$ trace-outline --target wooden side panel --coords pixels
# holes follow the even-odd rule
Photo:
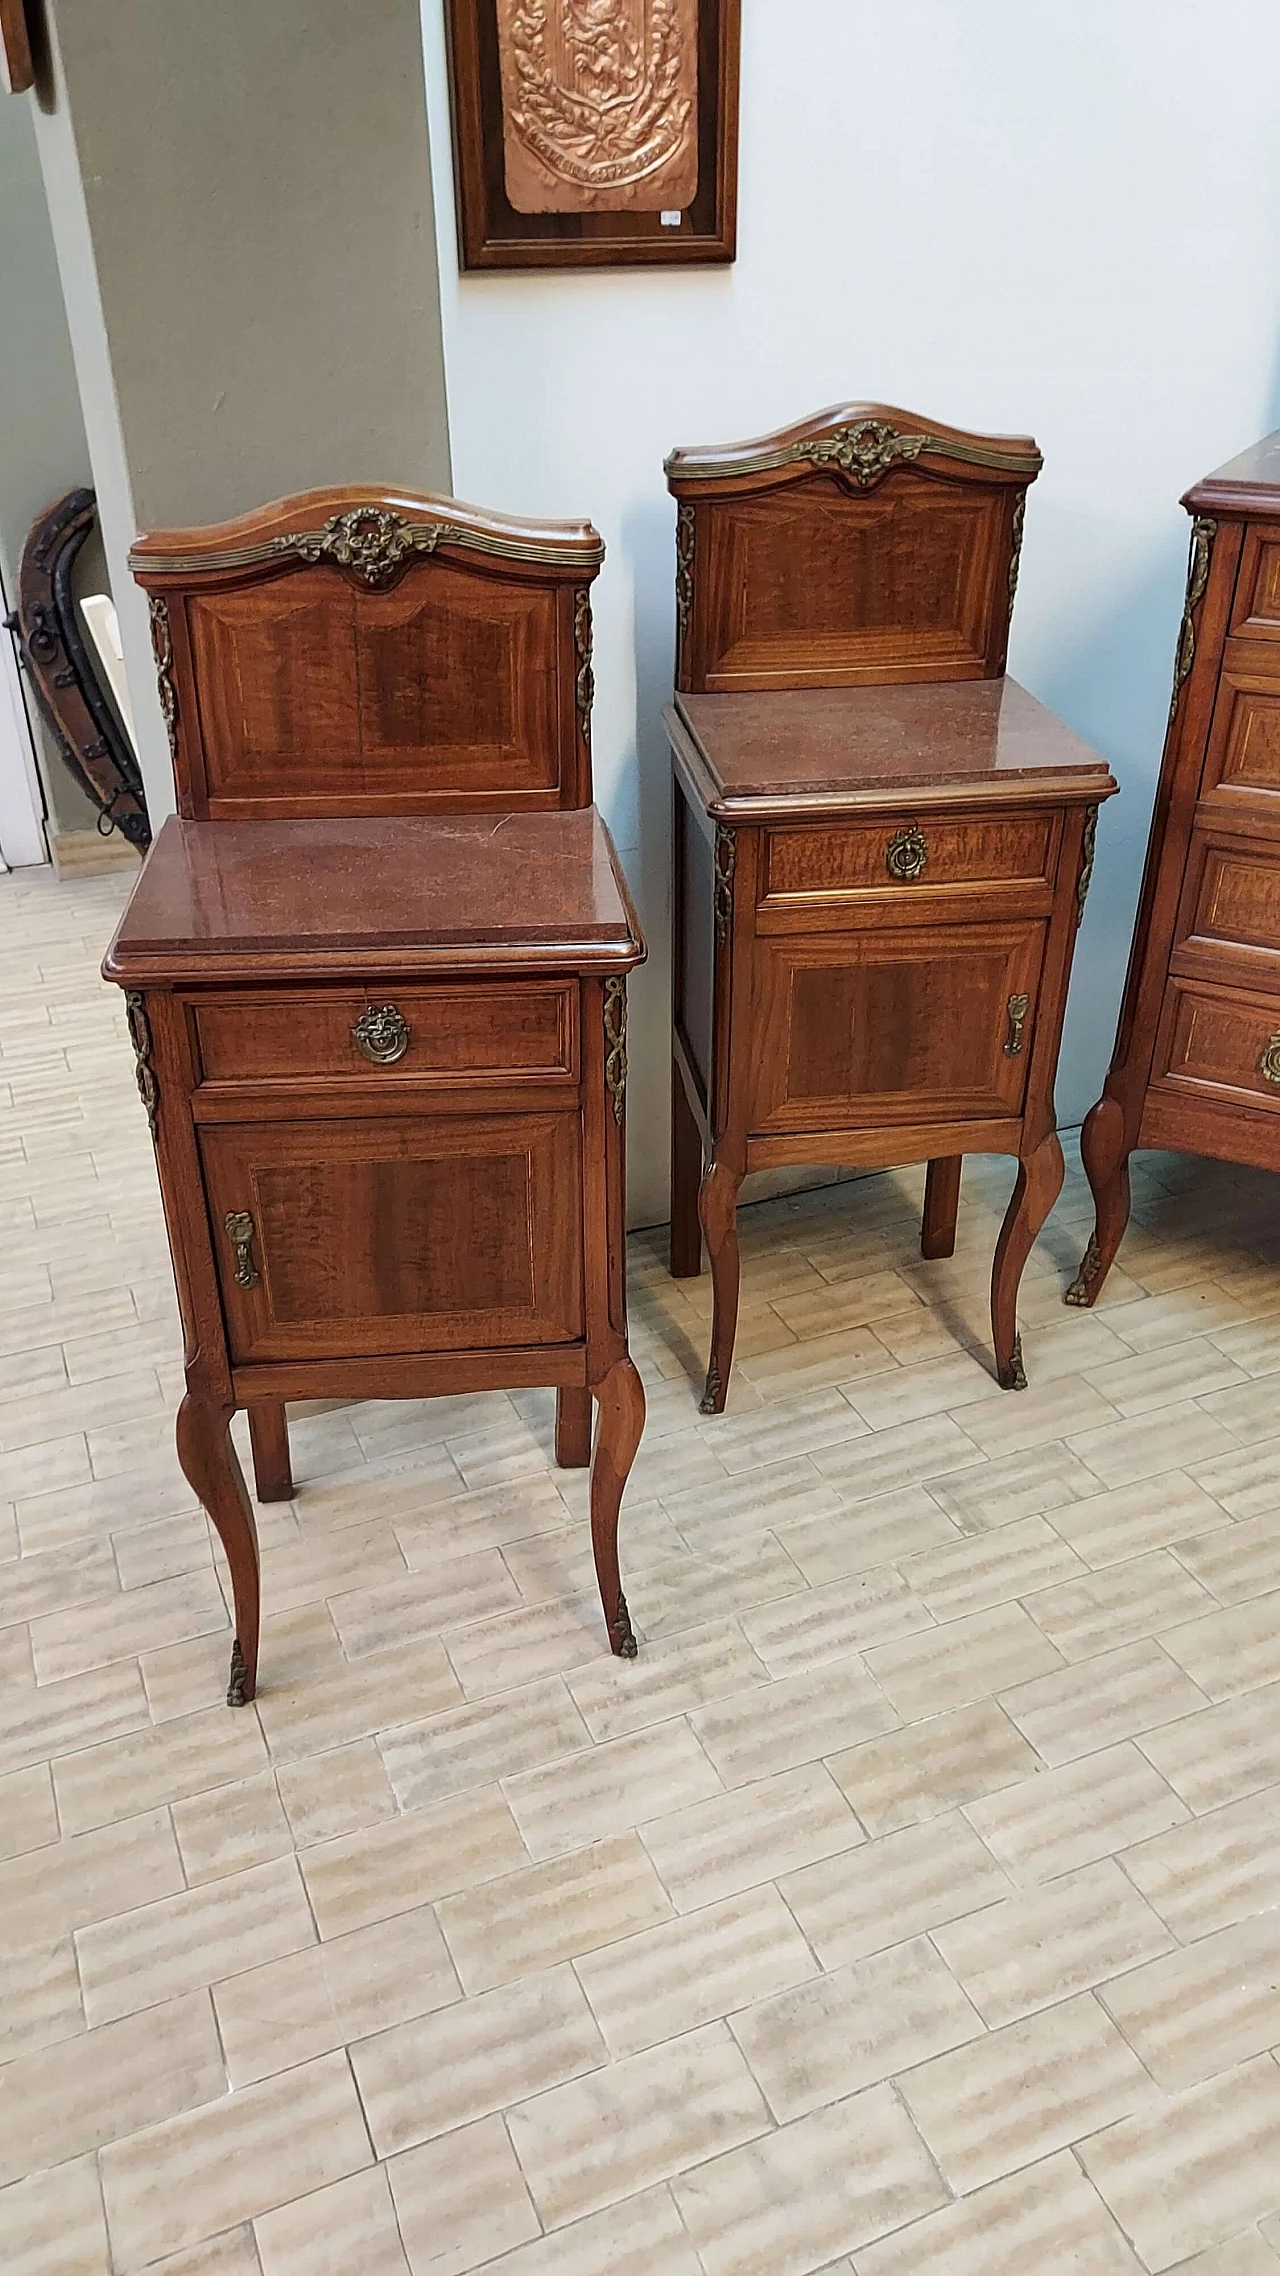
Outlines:
[[[873,1126],[1015,1115],[1021,1111],[1034,1032],[1037,984],[1046,941],[1043,923],[992,924],[840,936],[759,939],[756,945],[758,1059],[752,1071],[749,1128],[753,1132]]]
[[[583,1334],[580,1121],[576,1113],[402,1121],[278,1123],[203,1128],[200,1143],[232,1359],[249,1361],[412,1353],[570,1341]]]

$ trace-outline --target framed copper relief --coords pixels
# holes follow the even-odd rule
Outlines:
[[[735,256],[738,71],[740,0],[447,0],[460,260],[465,269],[731,261]]]

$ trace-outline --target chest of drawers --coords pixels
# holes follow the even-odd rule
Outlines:
[[[1174,687],[1143,884],[1114,1053],[1103,1094],[1083,1126],[1082,1154],[1096,1202],[1096,1225],[1068,1300],[1093,1304],[1117,1251],[1129,1213],[1128,1159],[1135,1147],[1156,1147],[1200,1153],[1264,1168],[1280,1168],[1280,437],[1277,432],[1196,485],[1182,502],[1193,516],[1188,584],[1176,655]]]

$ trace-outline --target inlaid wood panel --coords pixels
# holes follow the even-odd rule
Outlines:
[[[575,1113],[402,1121],[277,1123],[204,1128],[200,1142],[231,1354],[234,1361],[421,1352],[570,1341],[582,1334],[580,1127]]]
[[[1247,533],[1243,550],[1230,629],[1236,635],[1280,641],[1280,536],[1273,527],[1254,525]]]
[[[694,659],[690,684],[707,690],[864,684],[889,681],[978,677],[985,675],[997,615],[998,563],[1008,553],[1008,494],[961,482],[897,472],[865,496],[851,496],[839,478],[821,477],[775,492],[735,498],[716,507],[698,565],[701,654]]]
[[[428,1076],[457,1085],[476,1077],[577,1077],[577,990],[568,984],[503,982],[488,986],[422,988],[391,982],[374,992],[358,988],[229,992],[195,1000],[191,1007],[203,1081],[210,1085],[364,1077],[376,1088]],[[372,1006],[398,1014],[407,1034],[398,1058],[375,1064],[360,1047],[356,1027]]]
[[[1239,640],[1228,642],[1205,764],[1201,795],[1252,793],[1274,796],[1280,792],[1280,650],[1260,660],[1273,668],[1259,671],[1259,646]]]
[[[1166,989],[1154,1059],[1153,1090],[1174,1092],[1209,1103],[1246,1104],[1280,1110],[1280,994],[1272,998],[1174,977]],[[1274,1043],[1277,1052],[1274,1079],[1264,1071],[1263,1059]]]
[[[1040,923],[948,927],[818,939],[761,939],[756,943],[756,1061],[751,1080],[750,1128],[754,1131],[865,1127],[1017,1114],[1025,1091],[1045,930]]]
[[[1226,976],[1246,985],[1266,984],[1272,974],[1280,981],[1280,843],[1219,840],[1197,831],[1191,844],[1174,960],[1210,955]]]
[[[1036,814],[955,819],[927,815],[922,826],[905,810],[902,816],[853,826],[770,831],[767,840],[764,905],[808,897],[871,892],[890,895],[903,904],[937,886],[1050,879],[1058,829],[1056,817]]]
[[[572,738],[572,690],[561,690],[556,665],[558,594],[554,586],[510,583],[438,560],[410,570],[389,592],[360,592],[326,565],[298,569],[287,579],[192,594],[185,600],[187,633],[197,687],[204,775],[211,814],[417,811],[500,793],[503,804],[556,804],[566,697]]]

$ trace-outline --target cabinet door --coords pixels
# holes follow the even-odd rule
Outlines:
[[[232,1358],[237,1362],[490,1348],[574,1341],[582,1335],[580,1121],[576,1113],[206,1126],[200,1142]]]
[[[1046,926],[1024,922],[756,940],[758,1062],[753,1072],[751,1130],[761,1134],[1012,1116],[1022,1111]]]

